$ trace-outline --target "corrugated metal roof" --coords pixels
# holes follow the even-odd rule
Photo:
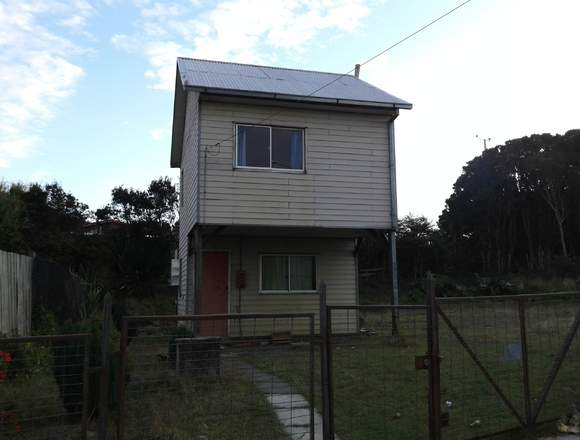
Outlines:
[[[187,87],[251,94],[277,95],[274,97],[292,97],[308,100],[326,100],[337,103],[393,107],[402,108],[411,108],[411,104],[351,75],[344,75],[331,73],[242,64],[185,58],[177,58],[178,69],[183,85]]]

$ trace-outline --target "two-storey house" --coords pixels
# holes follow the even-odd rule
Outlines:
[[[329,304],[357,304],[357,242],[369,230],[387,233],[397,227],[394,146],[394,122],[400,109],[412,108],[410,104],[350,75],[179,58],[177,62],[171,157],[171,166],[181,168],[181,201],[179,223],[180,295],[177,308],[180,314],[275,313],[317,312],[319,305],[319,283],[326,282]],[[228,331],[225,320],[215,332],[224,335]]]

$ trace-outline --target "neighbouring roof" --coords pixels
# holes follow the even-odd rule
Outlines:
[[[195,90],[202,92],[234,96],[254,97],[289,101],[323,103],[344,106],[368,107],[389,109],[412,109],[411,104],[368,83],[351,75],[234,63],[185,58],[179,57],[177,61],[177,73],[173,120],[172,148],[170,161],[172,167],[180,167],[185,112],[184,89]]]
[[[177,64],[178,72],[184,87],[227,93],[257,95],[266,95],[271,98],[308,100],[341,104],[367,105],[377,107],[404,108],[411,108],[411,104],[372,85],[351,75],[283,68],[185,58],[177,58]]]

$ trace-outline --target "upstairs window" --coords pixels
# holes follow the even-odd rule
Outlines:
[[[236,166],[243,168],[256,168],[304,171],[304,129],[247,125],[236,125],[236,132]]]
[[[313,255],[260,255],[260,291],[263,293],[278,293],[282,294],[295,293],[313,293],[317,291],[317,270],[316,257]]]

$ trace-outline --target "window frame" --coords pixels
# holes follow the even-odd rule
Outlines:
[[[273,172],[298,173],[306,173],[306,129],[303,127],[295,127],[271,125],[253,124],[250,123],[234,122],[234,138],[235,142],[234,147],[234,169],[261,170],[265,170]],[[270,167],[243,166],[238,164],[238,127],[250,127],[269,128],[269,141],[270,163]],[[302,166],[300,169],[296,168],[276,168],[272,166],[272,129],[293,130],[298,130],[302,132]]]
[[[307,294],[318,294],[319,276],[319,260],[318,255],[314,254],[292,253],[265,253],[259,254],[258,265],[259,287],[259,293],[269,295],[284,295]],[[288,290],[264,290],[262,284],[263,257],[287,257],[288,283]],[[314,258],[315,274],[315,284],[316,288],[313,290],[306,290],[302,289],[298,290],[292,290],[290,284],[291,275],[290,274],[290,257],[310,257]]]

